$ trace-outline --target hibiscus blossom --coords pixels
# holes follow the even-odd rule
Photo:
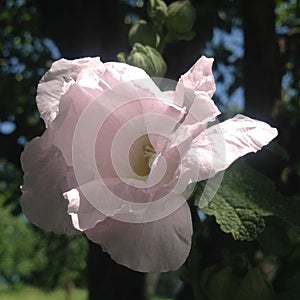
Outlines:
[[[23,211],[31,222],[45,230],[69,234],[84,232],[88,238],[101,246],[115,261],[132,269],[145,272],[176,270],[184,263],[190,251],[192,231],[191,215],[186,200],[192,190],[192,184],[212,177],[220,171],[224,170],[236,159],[250,152],[256,152],[278,135],[276,130],[265,123],[240,115],[221,123],[207,127],[208,123],[216,120],[219,111],[211,98],[216,90],[212,71],[212,59],[201,57],[191,69],[181,77],[174,90],[162,91],[142,69],[116,62],[102,63],[99,58],[87,58],[70,61],[62,59],[54,63],[39,84],[37,94],[37,106],[46,126],[45,134],[34,139],[26,146],[21,158],[24,175],[21,203]],[[160,78],[160,85],[170,83]]]

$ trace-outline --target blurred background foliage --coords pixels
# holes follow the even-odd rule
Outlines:
[[[0,284],[16,287],[21,284],[34,285],[49,291],[61,286],[65,289],[67,299],[71,299],[71,290],[75,287],[89,288],[89,299],[131,299],[145,299],[145,284],[149,293],[180,300],[187,299],[205,300],[248,299],[300,299],[300,240],[299,235],[300,221],[299,187],[300,159],[300,0],[202,0],[180,1],[182,9],[176,10],[175,1],[113,0],[96,1],[88,0],[43,1],[25,0],[0,0]],[[178,272],[146,277],[117,265],[95,245],[87,242],[83,236],[67,237],[43,232],[27,222],[21,211],[19,203],[22,174],[19,158],[25,144],[34,137],[41,134],[44,128],[35,104],[36,85],[54,60],[63,57],[71,59],[86,56],[100,56],[103,61],[120,60],[147,68],[150,64],[150,73],[177,80],[201,55],[215,57],[214,72],[218,89],[214,98],[226,118],[240,111],[266,121],[279,128],[279,138],[265,150],[254,156],[249,155],[244,163],[235,166],[228,171],[221,189],[213,201],[201,211],[192,208],[195,231],[192,252],[185,266]]]

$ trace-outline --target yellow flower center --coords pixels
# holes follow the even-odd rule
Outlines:
[[[132,169],[135,174],[142,177],[148,176],[150,172],[152,163],[154,159],[156,153],[153,147],[150,142],[149,138],[147,134],[144,135],[139,137],[132,145],[129,152],[129,162]]]

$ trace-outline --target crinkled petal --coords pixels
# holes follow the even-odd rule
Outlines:
[[[102,75],[105,70],[105,68],[104,64],[97,68],[83,69],[78,75],[76,81],[77,84],[87,92],[88,92],[95,97],[103,92],[104,88],[98,84],[101,80]]]
[[[179,209],[163,219],[154,222],[146,223],[128,223],[122,222],[109,218],[102,222],[100,222],[92,229],[85,231],[85,233],[89,239],[101,245],[102,249],[110,254],[113,260],[134,270],[142,272],[160,272],[178,269],[185,261],[189,253],[191,244],[192,228],[191,216],[188,205],[185,202]]]
[[[113,62],[104,63],[105,68],[106,68],[99,83],[100,87],[103,83],[103,87],[111,88],[115,86],[119,85],[123,83],[132,81],[140,86],[140,82],[143,86],[143,89],[147,89],[151,91],[151,92],[155,92],[160,93],[159,89],[152,80],[149,76],[143,69],[123,63]],[[143,80],[146,79],[146,81]]]
[[[164,190],[172,190],[176,184],[177,187],[176,190],[178,190],[180,185],[180,190],[184,191],[187,186],[190,182],[185,180],[183,181],[179,178],[177,178],[178,169],[181,165],[181,163],[184,158],[186,153],[190,148],[194,139],[203,131],[203,126],[199,123],[191,125],[181,125],[175,130],[168,135],[165,139],[165,144],[162,144],[163,146],[160,153],[156,155],[153,161],[150,172],[146,181],[147,186],[152,186],[154,182],[155,184],[152,189],[156,193],[158,189],[162,188],[165,184],[170,186]]]
[[[173,185],[165,188],[163,192],[159,193],[160,188],[165,180],[160,180],[159,176],[161,175],[168,177],[164,172],[160,172],[159,167],[153,167],[150,172],[155,172],[157,176],[153,175],[151,178],[160,181],[158,186],[153,187],[150,181],[138,180],[131,178],[126,178],[125,182],[118,178],[104,178],[90,181],[64,194],[65,198],[69,201],[68,211],[72,218],[73,223],[75,227],[80,230],[85,230],[94,227],[96,223],[102,221],[107,217],[113,217],[124,221],[136,223],[141,221],[159,219],[167,215],[161,210],[162,206],[165,210],[172,211],[180,206],[185,200],[180,194],[186,189],[186,184],[179,193],[175,192],[178,188],[172,192]],[[163,198],[161,203],[152,202]],[[172,177],[166,181],[171,181]]]
[[[145,97],[151,97],[156,96],[161,94],[161,91],[145,71],[137,67],[122,63],[114,62],[109,62],[104,64],[105,68],[104,72],[102,74],[98,84],[104,91],[109,89],[113,89],[114,93],[118,94],[123,97],[124,97],[124,101],[128,102],[128,100],[138,99],[142,99]]]
[[[234,161],[245,154],[252,152],[256,152],[266,145],[279,134],[276,129],[263,122],[252,119],[242,115],[238,115],[233,118],[209,128],[204,131],[194,140],[192,145],[186,154],[182,162],[183,172],[190,172],[191,168],[194,169],[194,166],[199,166],[198,177],[191,178],[191,181],[198,181],[213,177],[216,173],[225,169]]]
[[[156,152],[157,153],[161,152],[164,146],[166,145],[168,137],[174,130],[179,123],[183,118],[186,112],[185,110],[177,106],[168,103],[162,98],[154,98],[149,101],[143,101],[142,104],[144,118],[144,122],[148,133],[148,136],[153,147]]]
[[[206,124],[215,120],[216,116],[217,116],[221,113],[215,104],[213,100],[209,97],[207,93],[201,92],[194,92],[193,102],[192,103],[189,109],[189,111],[183,123],[184,124],[189,125],[187,124],[192,124],[199,123],[203,125],[203,129],[206,128]]]
[[[185,96],[186,90],[198,91],[207,93],[209,97],[212,97],[216,89],[215,84],[214,77],[212,71],[213,58],[207,58],[203,55],[193,66],[190,70],[180,77],[179,81],[176,87],[175,96],[175,103],[180,106],[184,106]]]
[[[48,126],[50,122],[54,120],[58,113],[59,109],[59,105],[61,97],[67,92],[69,88],[77,79],[78,74],[80,73],[82,69],[89,68],[102,68],[103,63],[99,60],[101,59],[97,57],[98,58],[87,58],[72,60],[61,59],[53,63],[50,70],[43,76],[38,86],[36,100],[38,108],[42,118],[45,122],[46,126]]]
[[[56,147],[48,145],[44,137],[33,139],[26,147],[21,157],[22,166],[24,173],[24,177],[22,189],[21,205],[23,211],[26,216],[32,223],[45,230],[54,232],[71,234],[77,232],[73,226],[71,219],[67,211],[68,202],[63,197],[64,192],[70,190],[75,181],[72,168],[68,167],[61,153]]]
[[[69,203],[68,206],[68,212],[72,218],[72,222],[74,226],[77,230],[83,231],[87,229],[93,228],[97,223],[104,220],[107,216],[103,214],[99,211],[88,201],[86,199],[81,192],[80,189],[73,189],[63,194],[66,200],[67,199]]]
[[[78,121],[83,112],[93,99],[93,95],[75,83],[70,88],[68,92],[62,97],[61,102],[59,106],[59,113],[54,121],[50,123],[48,129],[52,134],[52,140],[48,142],[50,142],[58,148],[59,148],[63,155],[65,160],[70,167],[72,164],[72,146],[75,129]],[[91,127],[93,124],[91,122]]]
[[[69,191],[63,194],[68,201],[68,212],[71,216],[74,227],[81,231],[94,228],[97,223],[110,217],[123,222],[138,223],[144,222],[145,223],[164,218],[179,208],[184,203],[186,199],[177,193],[166,189],[161,193],[155,193],[146,188],[138,188],[128,185],[128,183],[136,185],[140,183],[145,185],[145,182],[139,182],[136,180],[131,180],[126,184],[118,179],[111,179],[103,181],[98,179],[89,182]],[[158,201],[153,201],[153,196]]]
[[[81,212],[80,207],[82,206],[84,212],[88,206],[85,202],[88,201],[92,206],[104,215],[110,217],[115,216],[117,212],[121,214],[130,212],[130,205],[134,203],[145,203],[150,201],[150,195],[147,196],[143,188],[137,188],[129,184],[128,184],[117,178],[107,178],[109,179],[102,180],[98,179],[90,181],[76,188],[77,192],[69,191],[63,195],[69,202],[69,208],[70,212],[80,214]],[[134,184],[139,182],[133,180],[128,183]],[[132,216],[133,222],[135,217],[136,216]]]

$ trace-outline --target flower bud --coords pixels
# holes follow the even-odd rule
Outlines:
[[[139,43],[143,45],[148,45],[155,48],[158,42],[159,37],[153,28],[150,24],[143,20],[139,20],[136,24],[132,26],[129,32],[128,39],[129,39],[129,43],[132,47],[135,43]]]
[[[149,75],[149,76],[158,77],[163,77],[166,71],[166,64],[164,60],[159,52],[153,48],[149,46],[144,46],[138,43],[137,42],[134,46],[127,59],[127,63],[141,68],[145,70]]]
[[[177,33],[182,34],[191,32],[196,18],[196,14],[195,9],[191,2],[188,0],[184,0],[182,1],[176,1],[169,5],[168,10],[168,15],[166,20],[166,24],[168,31],[175,33]]]
[[[219,265],[215,265],[204,270],[201,281],[201,285],[205,294],[209,299],[220,300],[232,300],[233,289],[234,290],[238,284],[238,278],[234,274],[231,266],[220,267]]]
[[[161,21],[160,22],[165,20],[167,16],[167,11],[168,9],[166,3],[162,0],[149,0],[147,6],[147,13],[149,17],[153,20],[157,21]]]
[[[216,265],[206,268],[203,272],[201,279],[201,286],[205,295],[210,299],[217,300],[242,300],[269,300],[271,297],[273,292],[271,287],[265,279],[263,274],[259,268],[249,266],[247,261],[238,260],[240,261],[231,261],[229,265],[226,266]]]
[[[257,268],[250,268],[236,290],[235,296],[233,300],[237,300],[241,299],[246,300],[253,300],[251,299],[260,300],[269,300],[271,297],[273,293],[272,289],[270,285],[266,280],[262,272],[259,268],[255,267]]]
[[[123,52],[119,52],[117,55],[117,57],[119,61],[119,62],[124,63],[126,63],[126,54]]]

